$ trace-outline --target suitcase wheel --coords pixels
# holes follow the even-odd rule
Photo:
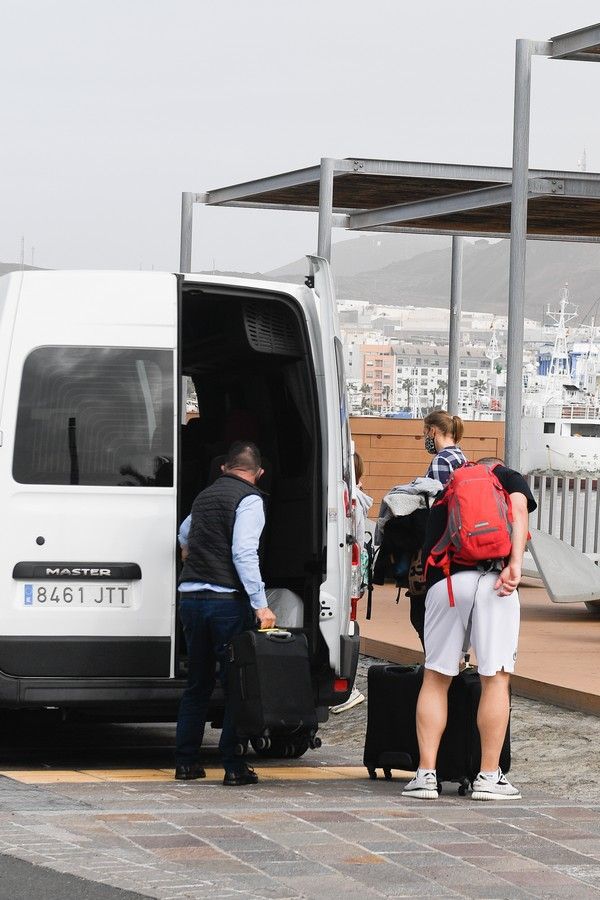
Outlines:
[[[370,779],[373,780],[377,780],[377,773],[375,769],[369,768],[368,769],[368,774]]]
[[[385,768],[383,769],[385,780],[391,780],[392,778],[392,773],[390,768]]]
[[[465,778],[461,780],[458,790],[458,794],[461,796],[465,796],[470,786],[470,782],[468,778]]]
[[[314,736],[310,738],[309,743],[310,748],[314,750],[314,749],[318,749],[322,746],[322,742],[321,738],[317,736]]]
[[[268,750],[271,745],[271,741],[269,737],[262,736],[255,738],[253,742],[256,750]]]
[[[248,741],[239,741],[236,745],[233,753],[237,756],[245,756],[248,750]]]

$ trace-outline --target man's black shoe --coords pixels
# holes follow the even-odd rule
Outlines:
[[[223,786],[241,786],[245,785],[256,784],[259,780],[258,776],[252,768],[246,765],[243,771],[237,772],[226,771],[223,781]]]
[[[196,763],[192,764],[180,764],[176,766],[175,775],[175,780],[192,780],[204,778],[206,777],[206,773],[204,767]]]

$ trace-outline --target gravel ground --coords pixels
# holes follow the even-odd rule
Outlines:
[[[511,775],[518,786],[529,785],[536,790],[546,790],[555,797],[600,801],[600,718],[519,697],[512,697],[512,762]],[[331,716],[320,732],[326,745],[337,746],[361,761],[367,717],[367,701],[346,712]],[[369,666],[385,662],[368,657],[361,657],[355,686],[368,698],[367,675]]]

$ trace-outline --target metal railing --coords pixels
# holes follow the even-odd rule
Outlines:
[[[566,473],[564,474],[531,475],[525,476],[538,505],[536,511],[530,515],[530,526],[559,538],[585,554],[598,554],[600,541],[600,477],[582,476]]]
[[[571,404],[573,405],[563,405],[561,413],[561,418],[567,420],[578,421],[584,419],[600,420],[600,409],[595,405]]]

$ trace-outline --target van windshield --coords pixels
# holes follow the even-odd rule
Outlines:
[[[13,476],[19,483],[40,484],[120,486],[173,486],[173,353],[167,350],[103,347],[52,346],[35,349],[25,360],[20,394],[13,462]]]

